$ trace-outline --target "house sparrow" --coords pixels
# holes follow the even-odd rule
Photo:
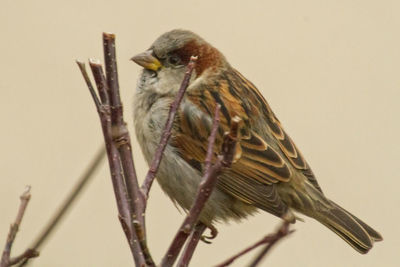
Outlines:
[[[171,138],[164,153],[157,175],[157,180],[161,187],[171,199],[185,210],[189,209],[195,197],[198,185],[202,177],[207,147],[207,140],[210,133],[215,107],[218,103],[221,107],[221,119],[215,147],[215,157],[220,152],[224,131],[229,130],[232,119],[236,116],[241,117],[240,137],[237,160],[219,176],[217,184],[202,212],[199,220],[206,225],[211,227],[215,221],[224,221],[244,218],[260,209],[294,223],[296,217],[292,211],[299,212],[317,220],[337,234],[359,252],[365,254],[372,248],[373,242],[382,240],[381,235],[362,221],[325,197],[310,167],[291,139],[284,130],[265,99],[254,85],[228,63],[222,53],[193,32],[182,30],[173,30],[162,35],[144,52],[133,57],[132,60],[144,68],[138,82],[134,103],[134,121],[137,138],[147,162],[150,163],[157,147],[168,116],[169,110],[183,79],[191,55],[199,57],[188,88],[175,118]]]

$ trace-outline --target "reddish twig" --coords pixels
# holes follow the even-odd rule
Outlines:
[[[289,231],[289,222],[285,221],[276,233],[270,236],[270,240],[269,241],[263,250],[259,253],[255,259],[249,266],[250,267],[256,267],[267,254],[274,245],[284,237],[293,232],[294,231]]]
[[[136,266],[145,266],[146,264],[141,247],[139,244],[136,232],[133,227],[132,219],[131,207],[128,196],[123,175],[123,171],[120,160],[120,156],[116,145],[114,141],[113,135],[111,110],[115,108],[107,103],[101,103],[96,94],[86,71],[84,63],[77,61],[83,75],[90,91],[98,112],[100,119],[106,146],[106,150],[110,167],[111,177],[119,214],[118,217],[119,218],[130,247]],[[110,104],[115,96],[112,92],[114,92],[119,89],[113,90],[107,90],[108,87],[102,85],[98,87],[99,95],[103,95],[108,94],[110,102]],[[91,64],[97,64],[97,62],[92,61]],[[119,117],[114,114],[114,118]]]
[[[139,203],[143,202],[143,197],[141,193],[137,179],[136,172],[131,152],[131,142],[128,130],[124,121],[123,116],[122,105],[119,99],[115,100],[115,94],[119,96],[118,88],[108,90],[108,86],[101,65],[98,61],[91,59],[90,61],[90,65],[103,105],[111,105],[111,116],[113,111],[119,110],[111,118],[112,136],[119,153],[123,169],[127,192],[129,197],[130,207],[133,212],[133,217],[135,220],[139,220],[141,225],[144,225],[144,218],[139,208],[137,208],[134,202]],[[114,104],[109,101],[117,101],[117,107],[114,108]],[[117,122],[113,124],[114,118]],[[114,62],[112,59],[108,61]],[[112,47],[111,45],[106,47]]]
[[[182,100],[190,81],[191,75],[195,66],[196,60],[197,62],[197,57],[192,56],[189,63],[183,80],[180,88],[174,101],[171,106],[166,124],[162,134],[160,142],[155,153],[148,172],[142,185],[141,189],[147,200],[149,193],[149,191],[154,180],[162,158],[163,153],[165,149],[169,139],[171,135],[171,131],[176,113]]]
[[[123,106],[120,98],[118,78],[116,59],[115,39],[115,35],[110,33],[103,33],[103,39],[105,63],[108,89],[111,108],[111,120],[113,137],[117,145],[118,151],[119,151],[124,172],[127,191],[130,201],[143,203],[144,201],[139,186],[133,160],[130,136],[123,118]],[[142,226],[144,232],[144,218],[142,212],[137,208],[134,207],[137,205],[131,204],[133,211],[134,219],[139,221]],[[101,71],[99,75],[101,77],[100,81],[101,81],[100,85],[103,86],[104,80],[104,76]],[[97,69],[102,70],[100,65]],[[96,73],[94,73],[94,74],[96,78]]]
[[[258,247],[262,245],[265,245],[265,247],[255,260],[252,262],[250,266],[254,267],[258,265],[263,257],[266,255],[270,248],[276,244],[279,240],[288,235],[292,233],[294,231],[289,231],[289,223],[284,221],[276,233],[271,234],[267,235],[260,240],[254,244],[243,250],[237,254],[228,259],[222,263],[214,267],[224,267],[229,265],[235,261],[238,258]]]
[[[177,265],[179,267],[185,267],[189,266],[189,263],[200,240],[204,231],[207,229],[207,226],[202,223],[197,223],[191,234],[180,259]]]
[[[219,107],[217,104],[212,130],[209,139],[206,161],[206,167],[204,175],[199,185],[195,199],[185,219],[173,240],[170,246],[162,260],[161,265],[164,267],[173,265],[183,245],[187,239],[197,221],[206,202],[210,196],[217,181],[217,178],[223,167],[229,167],[233,160],[236,150],[236,146],[238,134],[238,126],[240,122],[240,117],[235,117],[233,118],[230,132],[224,136],[224,141],[222,147],[222,155],[219,156],[215,164],[208,164],[211,160],[213,153],[214,144],[217,132],[219,119]]]
[[[36,257],[40,254],[36,251],[29,249],[19,256],[10,259],[11,250],[18,231],[24,215],[27,206],[31,196],[30,191],[30,185],[26,189],[20,197],[21,202],[19,208],[16,219],[13,224],[11,224],[6,243],[5,247],[3,251],[2,256],[0,263],[0,267],[5,267],[10,266],[16,264],[22,260],[28,258]]]
[[[10,258],[8,267],[9,266],[15,265],[21,262],[21,261],[25,261],[29,259],[34,258],[39,256],[39,252],[36,250],[28,248],[25,252],[20,255],[16,257]]]
[[[120,98],[118,76],[116,58],[115,39],[115,35],[111,33],[103,33],[103,48],[105,64],[106,75],[107,87],[102,86],[108,90],[108,94],[111,106],[112,104],[111,113],[112,120],[111,122],[113,126],[117,126],[123,124],[123,114],[122,103]]]

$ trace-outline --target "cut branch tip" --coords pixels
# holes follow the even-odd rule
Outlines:
[[[31,186],[29,185],[27,185],[25,189],[25,190],[20,197],[21,200],[29,200],[31,196],[30,191],[31,190]]]
[[[115,34],[110,32],[103,32],[103,37],[109,39],[115,39]]]
[[[101,65],[101,61],[99,59],[93,58],[89,58],[89,63],[92,65]]]

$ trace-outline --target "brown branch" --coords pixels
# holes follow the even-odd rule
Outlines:
[[[5,247],[3,251],[2,256],[0,263],[0,267],[5,267],[13,265],[26,258],[30,257],[36,257],[40,254],[38,252],[29,249],[19,256],[10,259],[11,250],[18,231],[24,215],[27,206],[31,196],[30,191],[30,186],[28,186],[20,197],[20,201],[21,200],[17,216],[13,224],[11,224],[6,243]]]
[[[288,235],[292,233],[294,231],[289,231],[289,223],[287,222],[283,222],[285,223],[282,223],[279,229],[275,233],[267,235],[260,240],[254,244],[250,246],[226,260],[222,263],[214,267],[224,267],[229,265],[235,261],[238,258],[258,247],[262,245],[265,245],[265,247],[258,256],[251,264],[250,266],[253,267],[257,266],[260,262],[263,257],[267,254],[271,247],[275,245],[279,240]]]
[[[97,87],[101,102],[104,105],[110,105],[109,92],[106,78],[104,74],[103,69],[99,60],[93,59],[89,59],[89,64]],[[92,97],[96,93],[91,91],[92,95]]]
[[[195,228],[193,230],[185,247],[181,257],[177,265],[179,267],[185,267],[189,266],[189,263],[200,240],[204,231],[208,228],[207,227],[206,225],[200,222],[200,223],[196,224]]]
[[[77,198],[86,186],[90,180],[94,175],[95,172],[104,158],[105,154],[105,149],[103,145],[96,154],[86,169],[71,190],[68,195],[43,229],[30,247],[31,250],[38,251],[41,246],[46,241],[60,221],[75,202]],[[23,266],[27,264],[30,258],[26,258],[19,266]]]
[[[123,228],[133,229],[136,233],[134,240],[138,240],[142,249],[146,263],[151,266],[155,266],[147,246],[145,231],[145,225],[144,218],[141,206],[143,206],[144,200],[143,196],[139,188],[136,172],[131,151],[131,142],[128,130],[123,118],[123,107],[119,95],[118,83],[116,82],[107,85],[101,64],[98,61],[91,59],[90,64],[100,96],[102,96],[102,101],[105,105],[110,104],[111,106],[111,121],[112,137],[116,147],[117,147],[124,174],[123,176],[126,187],[131,214],[130,227],[127,222],[122,223],[122,216],[119,217],[122,224]],[[116,38],[112,35],[108,34],[104,34],[102,38],[106,39],[103,44],[109,44],[103,48],[106,49],[115,49],[114,45],[110,44],[110,38]],[[110,69],[116,68],[115,59],[109,59],[105,62],[112,62],[115,66]],[[105,55],[115,55],[115,51],[113,52],[105,52]],[[117,73],[113,71],[108,68],[111,73]],[[109,85],[114,87],[108,90]],[[133,222],[138,222],[134,227]],[[117,79],[116,76],[110,79]],[[113,76],[109,74],[108,77]],[[113,111],[115,112],[113,116]]]
[[[102,105],[98,98],[95,90],[91,82],[85,66],[84,62],[77,60],[76,61],[76,62],[86,83],[87,86],[94,102],[97,110],[99,112],[101,112],[101,109]]]
[[[180,88],[174,101],[171,106],[166,124],[162,134],[160,142],[155,153],[148,172],[142,185],[141,189],[147,200],[149,193],[149,191],[153,182],[158,169],[161,162],[162,156],[171,135],[171,131],[176,113],[179,107],[181,101],[189,84],[191,76],[197,60],[197,57],[192,56],[189,63],[183,80]]]
[[[113,137],[118,149],[123,167],[127,191],[130,201],[138,201],[143,202],[143,197],[140,191],[135,168],[131,151],[132,151],[129,133],[125,122],[123,118],[123,106],[120,97],[116,59],[115,40],[115,35],[110,33],[103,33],[104,52],[107,81],[111,109],[111,120]],[[105,79],[102,70],[101,65],[97,65],[97,69],[99,70],[99,74],[93,73],[96,80],[96,76],[100,76],[100,86],[105,87],[104,83]],[[135,214],[134,213],[134,218],[144,225],[142,214],[136,209],[134,209],[135,205],[130,204]]]
[[[138,240],[143,252],[143,254],[145,258],[146,263],[150,266],[155,266],[155,264],[151,256],[150,250],[148,249],[147,242],[147,238],[144,231],[144,225],[141,225],[138,220],[133,220],[133,222],[138,238]],[[143,216],[144,218],[144,213]]]
[[[118,76],[116,59],[115,38],[115,34],[109,33],[103,33],[103,48],[107,81],[108,94],[112,108],[111,109],[112,125],[114,126],[123,125],[123,114],[122,103],[120,98]]]
[[[120,98],[118,78],[116,59],[115,40],[115,35],[110,33],[103,33],[103,40],[107,82],[111,107],[111,119],[113,138],[118,150],[124,174],[124,178],[129,199],[130,208],[132,215],[131,224],[132,224],[131,228],[136,232],[136,237],[140,236],[139,241],[138,239],[144,257],[148,265],[153,266],[155,265],[153,260],[147,247],[144,211],[146,206],[145,198],[139,186],[133,160],[131,142],[128,130],[123,118],[123,106]]]
[[[100,102],[94,90],[85,68],[84,63],[77,61],[78,64],[84,77],[90,91],[98,112],[100,119],[106,146],[106,150],[110,167],[111,177],[119,214],[118,217],[119,218],[124,232],[128,241],[136,266],[144,266],[146,265],[142,250],[139,244],[136,232],[133,227],[131,209],[124,180],[122,167],[120,161],[120,156],[113,137],[114,137],[112,129],[112,118],[119,117],[116,115],[112,116],[112,111],[115,107]],[[103,85],[98,87],[99,93],[101,95],[108,94],[111,103],[116,98],[115,93],[119,88],[107,90]],[[95,64],[98,62],[91,62]],[[113,86],[115,83],[111,83]]]
[[[214,165],[210,164],[213,153],[214,144],[217,132],[219,120],[219,108],[218,104],[216,107],[214,120],[208,146],[206,161],[206,167],[204,175],[199,185],[195,199],[186,217],[163,258],[161,264],[162,267],[172,266],[174,263],[182,247],[195,225],[206,202],[210,196],[217,181],[217,178],[223,167],[229,167],[232,163],[236,150],[236,146],[238,134],[238,126],[241,121],[239,117],[234,117],[232,121],[230,133],[225,135],[222,147],[222,154],[218,157],[217,161]]]
[[[143,201],[143,199],[137,180],[136,172],[131,152],[131,142],[128,130],[127,129],[126,124],[123,119],[123,114],[122,105],[118,99],[117,108],[113,108],[113,104],[111,104],[111,110],[120,110],[116,113],[118,117],[117,123],[111,126],[114,142],[115,142],[119,152],[124,173],[124,176],[131,207],[134,212],[133,217],[144,225],[142,214],[138,214],[138,208],[137,210],[131,201],[136,202]],[[92,59],[90,61],[90,66],[103,104],[106,105],[110,104],[110,97],[107,92],[112,95],[119,94],[113,91],[118,89],[108,90],[106,79],[103,72],[101,64],[97,61]]]
[[[37,257],[39,256],[39,252],[36,250],[30,249],[28,248],[25,252],[20,255],[16,257],[14,257],[9,260],[9,265],[7,266],[11,266],[20,263],[21,261],[25,261],[32,258]]]
[[[259,253],[255,259],[249,266],[250,267],[256,267],[267,254],[274,245],[284,237],[293,232],[294,231],[289,231],[289,222],[285,221],[276,233],[270,236],[270,240],[269,241],[263,250]]]

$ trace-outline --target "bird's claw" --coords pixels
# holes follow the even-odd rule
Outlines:
[[[201,240],[205,243],[209,244],[213,243],[209,240],[215,239],[217,237],[218,233],[218,230],[213,226],[211,225],[206,227],[210,230],[210,234],[209,236],[207,235],[202,235]]]

